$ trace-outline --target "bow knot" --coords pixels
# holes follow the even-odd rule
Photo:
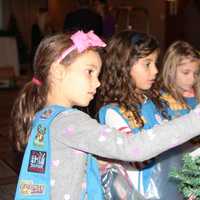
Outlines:
[[[71,39],[73,42],[79,53],[80,52],[81,52],[85,50],[90,47],[96,46],[101,47],[105,47],[106,45],[98,36],[93,33],[93,31],[89,31],[88,33],[84,33],[83,31],[79,31],[77,32],[71,36]]]
[[[78,31],[72,35],[70,39],[73,41],[73,45],[69,48],[64,51],[58,59],[57,62],[60,63],[69,53],[75,49],[80,53],[89,48],[90,47],[104,47],[107,45],[96,35],[95,35],[93,31],[89,31],[88,33],[84,33],[83,31]]]

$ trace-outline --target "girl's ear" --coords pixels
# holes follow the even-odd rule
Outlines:
[[[58,63],[54,63],[51,65],[50,72],[51,76],[55,79],[58,80],[62,80],[65,76],[66,71],[63,65]]]

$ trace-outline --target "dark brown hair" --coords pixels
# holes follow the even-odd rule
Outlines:
[[[141,33],[129,30],[125,30],[113,36],[110,41],[106,49],[106,50],[101,77],[101,85],[99,93],[100,98],[98,99],[101,101],[100,106],[111,103],[117,103],[121,107],[125,108],[125,110],[132,112],[135,119],[137,123],[141,128],[144,124],[144,123],[139,114],[139,109],[142,104],[141,100],[141,96],[145,96],[151,99],[155,104],[162,112],[163,108],[163,105],[159,99],[160,93],[155,87],[155,84],[149,91],[141,91],[140,95],[136,91],[136,87],[132,80],[130,73],[131,68],[139,59],[147,56],[154,52],[159,51],[159,45],[157,40],[153,37],[144,33]]]

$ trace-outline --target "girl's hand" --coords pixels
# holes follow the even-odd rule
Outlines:
[[[191,195],[188,199],[189,200],[196,200],[196,196],[195,195]]]

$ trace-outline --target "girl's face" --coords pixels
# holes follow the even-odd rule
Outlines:
[[[176,75],[176,82],[175,82],[177,87],[180,91],[181,93],[193,91],[193,87],[196,81],[198,76],[199,76],[199,62],[195,61],[191,61],[190,59],[183,59],[179,65],[177,66]]]
[[[77,58],[76,58],[74,62],[67,67],[64,79],[62,81],[62,88],[60,88],[60,94],[62,98],[62,101],[65,106],[87,106],[89,103],[93,98],[96,92],[96,90],[100,85],[98,78],[101,68],[102,63],[99,55],[96,51],[89,50],[84,53]]]
[[[130,73],[131,77],[135,84],[137,89],[142,90],[147,90],[151,88],[153,83],[155,82],[156,76],[158,72],[156,65],[157,58],[158,56],[158,52],[156,51],[146,57],[139,59],[132,67]]]

